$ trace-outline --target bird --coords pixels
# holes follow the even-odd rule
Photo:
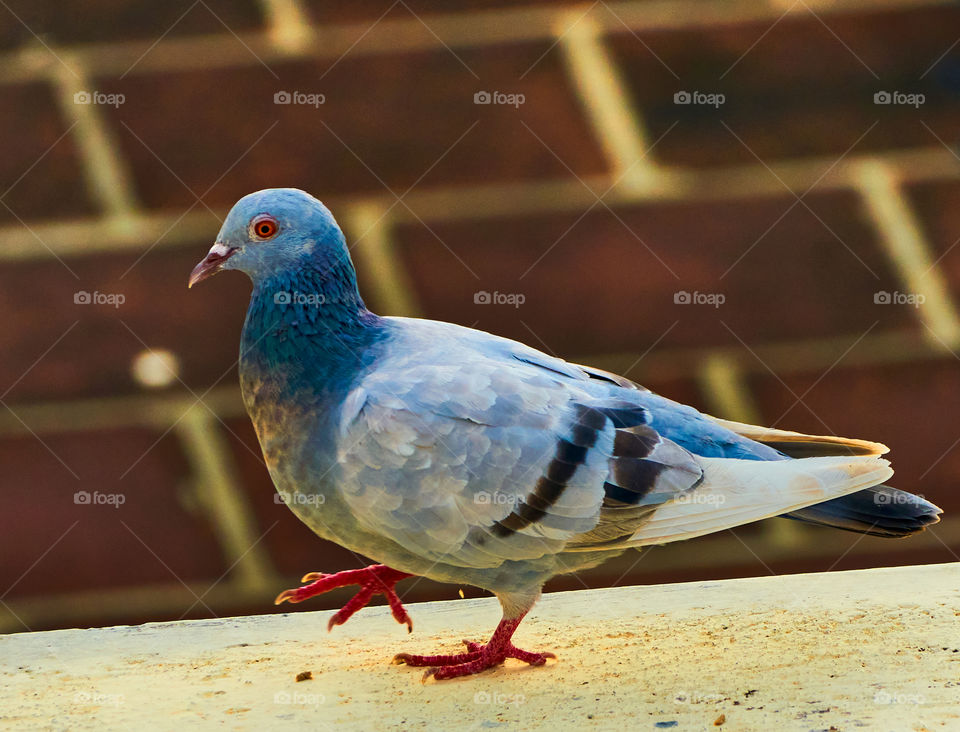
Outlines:
[[[379,593],[385,596],[394,619],[412,631],[413,624],[396,591],[396,583],[413,576],[478,587],[498,597],[503,617],[486,644],[467,642],[463,653],[395,656],[393,662],[426,669],[422,678],[440,680],[480,673],[514,659],[539,667],[556,656],[548,651],[527,651],[513,645],[513,634],[551,577],[594,567],[624,551],[688,539],[777,516],[883,537],[906,537],[938,521],[941,510],[924,498],[884,485],[893,473],[884,444],[858,439],[811,435],[720,419],[664,397],[620,375],[563,360],[516,341],[449,322],[375,314],[363,303],[345,235],[326,206],[302,189],[280,188],[252,192],[232,206],[211,249],[188,276],[190,287],[226,269],[244,272],[254,284],[240,339],[239,373],[242,396],[275,488],[292,512],[316,534],[377,563],[335,573],[311,572],[275,601],[297,603],[337,587],[358,586],[359,590],[329,621],[328,630],[344,622]]]

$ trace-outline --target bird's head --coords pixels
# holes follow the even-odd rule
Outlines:
[[[222,270],[235,269],[244,272],[255,282],[283,273],[301,269],[308,263],[319,270],[327,270],[349,261],[344,236],[330,211],[318,200],[302,190],[289,188],[261,190],[241,198],[232,208],[222,226],[214,244],[207,255],[191,272],[188,283],[190,287]]]

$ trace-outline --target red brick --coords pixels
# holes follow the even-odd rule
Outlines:
[[[210,242],[199,242],[196,246],[172,250],[154,249],[123,276],[143,251],[74,259],[68,263],[78,278],[56,261],[25,262],[0,268],[0,304],[6,312],[16,312],[18,317],[6,319],[1,327],[6,358],[0,364],[1,392],[23,377],[5,398],[9,401],[47,400],[62,397],[97,396],[141,391],[130,374],[131,359],[146,348],[171,350],[182,362],[181,378],[199,393],[215,383],[236,385],[235,366],[239,352],[239,339],[251,288],[246,277],[234,271],[189,291],[185,282],[193,265],[205,255]],[[126,299],[121,306],[75,304],[74,297],[80,291],[119,294]],[[75,322],[76,326],[44,356],[40,358]],[[188,394],[182,384],[176,383],[170,389]]]
[[[20,226],[18,218],[29,224],[39,219],[60,218],[92,213],[94,209],[86,191],[81,164],[72,138],[69,134],[61,139],[69,125],[60,115],[49,86],[41,83],[3,86],[4,103],[0,108],[0,138],[7,142],[0,160],[0,224]],[[36,247],[41,250],[44,245],[36,241]]]
[[[934,66],[934,62],[953,45],[960,9],[949,5],[887,13],[794,14],[774,25],[771,21],[670,32],[613,35],[611,42],[636,101],[650,127],[652,140],[666,134],[654,152],[658,159],[678,165],[753,164],[756,155],[765,160],[811,156],[839,157],[870,129],[854,150],[859,153],[926,146],[936,143],[922,123],[944,130],[956,129],[960,114],[954,102],[957,84],[957,55],[949,55]],[[927,101],[918,109],[904,105],[879,106],[872,102],[877,91],[924,93]],[[720,107],[673,104],[673,93],[682,90],[725,94],[726,102]],[[724,126],[731,128],[745,145]]]
[[[563,355],[643,351],[662,337],[660,346],[740,345],[727,327],[752,346],[762,342],[866,331],[877,320],[879,329],[914,325],[916,315],[907,308],[874,306],[874,292],[898,289],[854,195],[812,194],[805,200],[825,225],[798,203],[738,264],[734,264],[792,204],[789,197],[722,203],[660,203],[616,210],[622,222],[600,206],[577,222],[581,212],[431,225],[436,237],[418,225],[399,228],[400,249],[428,316],[490,330]],[[726,301],[720,308],[674,304],[677,291],[724,294]],[[527,301],[521,306],[474,304],[475,292],[523,293]]]
[[[318,23],[374,22],[381,18],[392,20],[417,17],[429,24],[433,15],[472,11],[479,11],[534,7],[540,5],[556,5],[555,0],[405,0],[401,3],[394,0],[306,0],[305,4],[308,8],[312,19]]]
[[[40,435],[50,450],[32,435],[0,440],[0,462],[5,468],[5,509],[0,515],[0,532],[5,538],[5,549],[0,559],[1,585],[11,598],[161,582],[215,579],[227,569],[213,533],[204,516],[187,508],[182,495],[188,488],[189,470],[174,437],[140,429]],[[75,503],[77,491],[124,496],[122,506]]]
[[[523,125],[529,125],[579,176],[602,171],[604,163],[555,55],[547,56],[522,80],[517,79],[549,46],[532,44],[452,54],[445,49],[400,55],[346,56],[343,60],[271,64],[279,79],[260,65],[244,69],[154,75],[97,82],[100,90],[125,94],[126,102],[116,110],[107,108],[121,146],[130,161],[141,196],[149,207],[193,205],[195,198],[154,156],[154,152],[199,196],[229,169],[225,178],[203,197],[208,203],[228,206],[252,189],[295,185],[320,196],[354,193],[386,194],[384,184],[399,194],[416,183],[420,187],[568,176],[566,168]],[[474,94],[481,91],[525,94],[526,102],[521,107],[474,104]],[[273,104],[278,91],[324,94],[326,103],[319,106]],[[250,146],[276,122],[276,126],[241,159]],[[120,124],[126,123],[150,150]]]
[[[253,29],[260,25],[262,17],[255,0],[230,1],[226,0],[176,0],[159,3],[131,3],[120,0],[70,0],[53,4],[33,2],[29,0],[6,0],[9,12],[4,11],[7,32],[0,34],[0,42],[10,45],[36,44],[33,33],[42,36],[48,45],[111,41],[122,39],[144,39],[144,52],[156,40],[165,35],[170,37],[202,33],[228,33],[227,27],[236,33]],[[15,13],[22,23],[11,17]]]

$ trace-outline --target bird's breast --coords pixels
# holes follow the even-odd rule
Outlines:
[[[267,376],[247,374],[241,381],[244,404],[258,438],[267,468],[277,488],[281,493],[300,492],[306,493],[323,491],[317,476],[330,474],[334,450],[330,412],[322,395],[294,384],[279,370]]]

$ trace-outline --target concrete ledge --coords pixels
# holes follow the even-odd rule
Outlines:
[[[328,635],[328,611],[0,636],[0,725],[5,729],[169,728],[215,724],[235,729],[292,726],[314,729],[403,727],[421,729],[551,728],[652,729],[817,730],[862,728],[889,730],[960,729],[960,564],[951,564],[560,593],[545,596],[517,633],[518,646],[556,652],[560,660],[534,670],[516,662],[474,678],[422,685],[419,670],[388,664],[394,652],[457,652],[460,637],[485,641],[500,617],[495,599],[408,605],[416,630],[409,636],[382,607],[367,609]],[[296,682],[298,673],[312,671],[312,679]]]

